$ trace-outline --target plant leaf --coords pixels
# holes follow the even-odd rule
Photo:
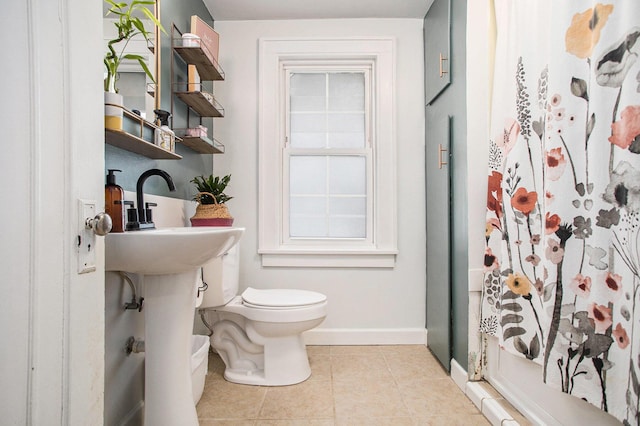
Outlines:
[[[535,334],[532,339],[529,346],[529,353],[531,357],[531,359],[535,359],[539,356],[541,347],[540,346],[540,341],[537,334]]]
[[[573,76],[570,84],[570,88],[573,95],[582,98],[588,102],[589,98],[587,90],[587,83],[582,79],[574,77]]]
[[[516,312],[520,312],[523,309],[521,305],[517,303],[506,303],[508,304],[503,304],[502,307],[503,310],[508,310]]]
[[[522,335],[526,333],[525,329],[521,327],[512,327],[505,330],[504,329],[503,335],[503,339],[506,340],[512,337]]]
[[[513,341],[513,345],[516,350],[524,355],[528,358],[529,358],[529,350],[526,344],[521,338],[516,336]]]
[[[507,324],[512,323],[519,323],[523,321],[524,317],[520,315],[514,314],[507,314],[502,316],[501,320],[501,324],[503,327]]]

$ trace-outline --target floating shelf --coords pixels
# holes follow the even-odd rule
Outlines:
[[[220,81],[225,79],[225,73],[211,53],[207,50],[205,46],[200,43],[201,40],[190,40],[186,42],[181,38],[173,38],[173,48],[186,63],[195,65],[202,80],[211,81]],[[188,42],[188,46],[185,45]]]
[[[220,154],[224,153],[226,147],[214,139],[210,139],[207,137],[198,137],[186,136],[182,138],[182,144],[190,148],[195,151],[202,153],[209,154]]]
[[[183,157],[173,152],[168,151],[143,138],[144,137],[153,137],[155,130],[160,128],[159,127],[145,120],[136,114],[122,107],[123,113],[123,124],[131,124],[126,127],[131,131],[109,129],[105,129],[105,142],[110,145],[154,159],[180,159]],[[176,142],[181,142],[180,138],[176,137]]]
[[[224,109],[215,99],[212,94],[200,91],[183,91],[177,90],[173,92],[180,98],[183,102],[189,106],[198,114],[203,117],[224,117]],[[186,83],[181,85],[186,86]]]

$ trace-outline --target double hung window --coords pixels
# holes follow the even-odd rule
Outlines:
[[[393,39],[302,40],[263,39],[260,44],[259,225],[259,252],[264,266],[350,267],[354,266],[391,267],[395,264],[396,244],[395,199],[395,149],[393,123]]]

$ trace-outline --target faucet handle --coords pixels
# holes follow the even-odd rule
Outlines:
[[[152,215],[152,211],[151,207],[153,207],[157,206],[157,203],[150,202],[146,202],[145,205],[145,215],[146,223],[152,223],[153,221]]]

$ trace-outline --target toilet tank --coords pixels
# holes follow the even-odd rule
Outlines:
[[[208,285],[208,289],[204,292],[202,302],[198,309],[211,308],[226,305],[230,300],[238,294],[239,282],[239,252],[238,243],[227,252],[227,253],[220,257],[214,259],[203,266],[203,279]]]

